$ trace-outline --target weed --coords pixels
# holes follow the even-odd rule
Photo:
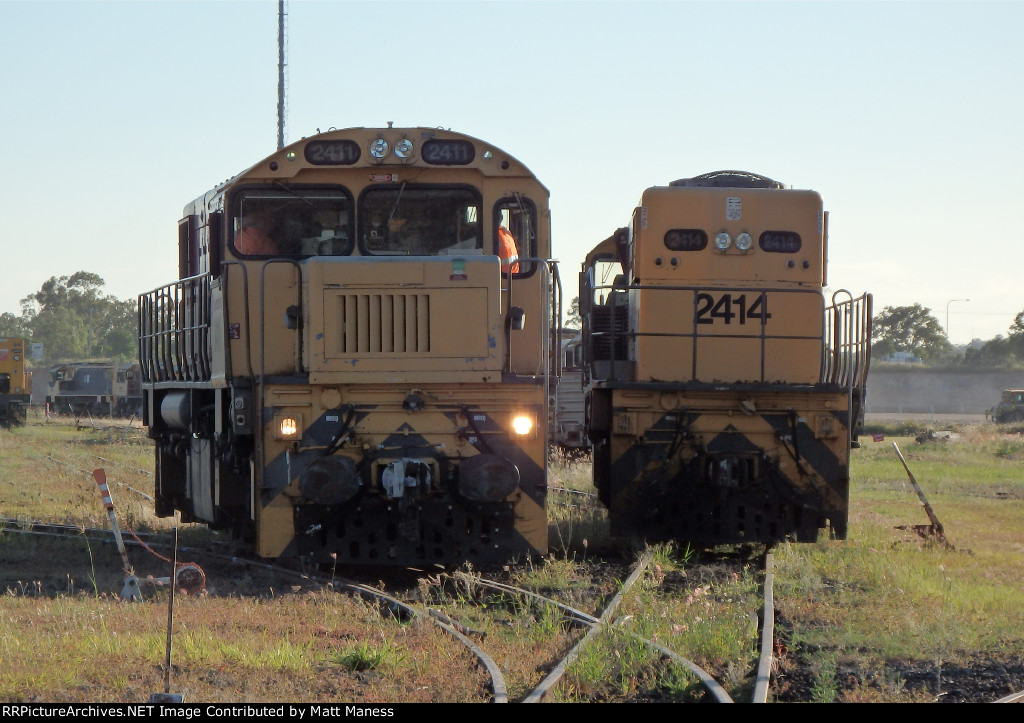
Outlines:
[[[700,680],[688,669],[676,664],[665,666],[664,671],[658,676],[658,687],[667,702],[682,702],[693,700],[695,696],[703,695],[705,691],[704,687]]]
[[[993,451],[994,456],[1001,459],[1014,460],[1019,459],[1022,453],[1022,443],[1018,441],[1011,442],[1005,440],[998,443]]]
[[[816,666],[817,670],[814,676],[814,682],[811,689],[812,697],[812,702],[823,703],[833,703],[837,699],[838,688],[836,676],[838,667],[837,660],[837,655],[833,652],[820,651],[817,656]]]
[[[547,640],[557,635],[561,630],[564,623],[564,617],[561,610],[556,606],[543,603],[537,606],[535,614],[535,623],[531,629],[531,635],[538,640]]]
[[[328,657],[331,661],[344,666],[353,671],[361,671],[383,669],[390,670],[396,668],[405,658],[404,653],[390,641],[385,640],[378,644],[373,644],[365,642],[347,648]]]
[[[99,592],[97,582],[95,562],[90,541],[88,536],[83,529],[83,537],[85,540],[89,556],[90,568],[89,580],[93,588],[93,593],[98,596]]]

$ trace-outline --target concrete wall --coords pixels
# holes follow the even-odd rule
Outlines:
[[[983,414],[998,403],[1003,389],[1024,388],[1024,371],[1010,372],[988,372],[963,370],[930,369],[919,366],[881,365],[873,364],[867,380],[866,413],[925,413],[948,414]]]

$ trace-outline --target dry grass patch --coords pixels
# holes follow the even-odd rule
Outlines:
[[[268,599],[186,598],[176,603],[173,631],[171,689],[191,702],[451,702],[489,700],[485,681],[468,652],[428,620],[416,618],[407,623],[382,617],[377,609],[357,597],[321,590]],[[158,597],[146,603],[126,603],[107,595],[48,598],[7,595],[0,624],[0,656],[6,663],[0,670],[0,701],[7,702],[144,702],[150,693],[163,690],[167,607]],[[439,670],[451,670],[451,675],[438,675]]]

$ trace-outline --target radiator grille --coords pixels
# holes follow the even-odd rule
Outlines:
[[[340,328],[338,351],[343,354],[405,353],[427,353],[431,351],[430,338],[430,297],[425,294],[343,294],[338,296]]]

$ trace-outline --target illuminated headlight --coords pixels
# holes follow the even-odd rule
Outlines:
[[[534,424],[534,420],[532,416],[526,415],[518,415],[512,418],[512,431],[518,436],[525,436],[529,435],[533,432]]]
[[[276,415],[274,419],[275,425],[275,438],[285,440],[290,440],[299,438],[301,425],[299,415],[287,414],[285,415]]]
[[[727,232],[720,232],[715,236],[714,243],[716,248],[723,251],[729,248],[732,242],[731,238]]]
[[[735,242],[737,248],[742,251],[748,251],[752,246],[752,237],[747,233],[745,232],[738,235]]]

